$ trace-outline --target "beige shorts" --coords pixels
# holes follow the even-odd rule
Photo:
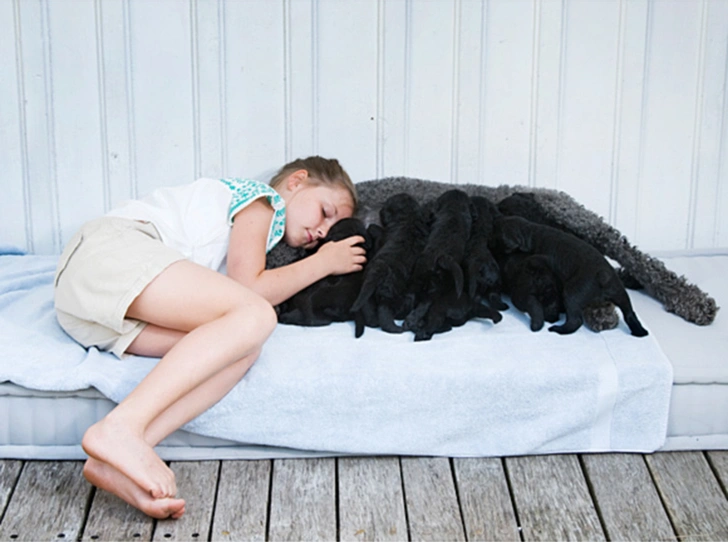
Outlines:
[[[157,230],[152,224],[123,218],[103,217],[85,224],[69,242],[60,257],[55,277],[55,307],[59,324],[73,338],[85,347],[95,346],[100,349],[109,351],[120,357],[145,326],[145,322],[125,317],[128,307],[149,283],[171,264],[185,258],[181,253],[163,244]]]

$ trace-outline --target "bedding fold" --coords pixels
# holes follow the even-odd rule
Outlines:
[[[393,335],[369,328],[359,340],[354,338],[353,322],[317,328],[278,325],[246,377],[218,404],[185,426],[186,431],[243,443],[331,453],[464,456],[494,456],[551,453],[617,451],[650,452],[660,448],[665,440],[673,368],[652,335],[637,340],[622,321],[617,329],[596,334],[583,327],[570,336],[530,331],[527,318],[510,308],[500,323],[476,320],[425,342],[413,342],[411,334]],[[53,256],[0,255],[0,382],[7,380],[30,389],[66,391],[93,387],[114,401],[121,401],[156,363],[157,359],[128,356],[121,360],[95,349],[85,350],[66,335],[54,319],[52,283],[57,259]]]

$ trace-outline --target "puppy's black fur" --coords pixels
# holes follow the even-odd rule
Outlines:
[[[507,216],[518,216],[538,224],[547,225],[562,231],[568,231],[562,225],[549,217],[543,208],[537,201],[533,193],[521,192],[516,192],[502,200],[497,204],[497,208],[500,213]]]
[[[560,318],[560,314],[565,311],[562,300],[563,295],[561,283],[550,267],[546,256],[517,253],[513,253],[504,257],[500,262],[504,291],[510,295],[513,305],[530,316],[531,322],[530,326],[532,331],[538,331],[544,326],[544,321],[555,322]]]
[[[405,319],[405,329],[412,331],[415,336],[414,341],[430,340],[434,334],[448,332],[454,327],[463,325],[469,320],[475,318],[489,318],[496,324],[503,318],[499,312],[484,304],[480,300],[471,297],[464,293],[459,296],[453,287],[448,290],[438,294],[434,299],[422,301]]]
[[[495,217],[500,215],[498,208],[489,200],[481,196],[471,196],[472,223],[471,234],[468,240],[463,264],[469,297],[473,299],[484,300],[495,310],[505,310],[509,307],[501,300],[502,281],[499,266],[489,247]]]
[[[615,270],[595,248],[575,236],[548,226],[536,224],[520,217],[498,217],[494,224],[494,240],[505,253],[522,252],[528,254],[537,254],[545,256],[548,265],[561,282],[563,289],[563,299],[566,315],[564,324],[551,326],[549,330],[562,334],[573,333],[583,324],[583,310],[587,305],[597,302],[610,301],[619,307],[632,334],[640,338],[648,334],[639,321],[633,309],[628,295]]]
[[[412,281],[420,295],[429,297],[449,288],[449,284],[453,285],[458,297],[462,294],[464,279],[461,263],[465,255],[467,242],[471,232],[472,222],[471,202],[469,197],[464,191],[455,189],[443,192],[427,209],[430,230],[425,246],[416,263]]]
[[[359,293],[363,280],[363,271],[340,275],[330,275],[312,284],[279,305],[278,319],[280,323],[307,326],[321,326],[336,322],[355,320],[351,308]],[[335,223],[321,243],[341,240],[358,234],[366,240],[358,246],[364,246],[368,259],[373,251],[376,234],[376,224],[366,228],[362,222],[355,218],[344,218]]]
[[[414,303],[414,296],[410,287],[411,276],[415,263],[423,248],[427,237],[427,225],[421,207],[413,197],[403,192],[387,199],[380,212],[380,219],[383,232],[375,254],[369,261],[365,269],[361,290],[352,307],[352,311],[356,313],[356,337],[361,337],[365,326],[378,327],[387,332],[401,333],[404,329],[395,323],[395,319],[402,319],[410,312]]]

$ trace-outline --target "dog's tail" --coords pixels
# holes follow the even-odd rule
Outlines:
[[[386,279],[389,271],[387,266],[377,265],[377,262],[372,262],[367,267],[361,289],[351,308],[351,312],[357,312],[361,310],[377,289],[380,284]]]
[[[456,293],[458,298],[462,295],[464,284],[464,274],[461,266],[451,255],[443,255],[438,260],[438,266],[449,272],[453,278]]]

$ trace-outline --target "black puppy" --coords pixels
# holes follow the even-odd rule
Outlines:
[[[478,299],[471,297],[464,293],[458,296],[454,287],[438,294],[434,299],[420,303],[406,318],[404,323],[405,329],[414,332],[414,341],[430,340],[434,334],[448,332],[454,327],[463,325],[472,318],[489,318],[496,324],[503,318],[499,312],[484,304]]]
[[[541,205],[537,202],[533,193],[523,192],[516,192],[497,203],[497,207],[500,213],[509,216],[519,216],[537,224],[547,225],[563,231],[568,231],[562,225],[549,217]]]
[[[565,311],[562,300],[563,296],[560,282],[549,265],[547,257],[542,255],[532,255],[521,253],[512,253],[501,259],[500,263],[504,292],[509,294],[513,305],[520,310],[528,314],[531,320],[530,326],[532,331],[538,331],[544,326],[544,321],[555,322],[560,318],[560,314]]]
[[[279,305],[278,322],[285,324],[292,324],[304,326],[321,326],[336,322],[355,320],[351,308],[359,293],[363,280],[363,271],[340,275],[330,275],[310,285]],[[355,218],[344,218],[335,223],[321,243],[341,240],[358,234],[366,240],[361,244],[367,252],[367,258],[371,257],[376,235],[376,224],[367,229],[361,221]]]
[[[485,300],[494,310],[505,310],[509,307],[501,300],[501,276],[499,266],[489,247],[493,228],[493,221],[500,213],[496,205],[486,198],[481,196],[472,196],[471,201],[471,209],[473,218],[471,232],[466,248],[466,252],[463,262],[469,296],[474,299]]]
[[[404,192],[391,197],[385,202],[380,211],[380,219],[383,232],[375,254],[366,266],[361,290],[352,307],[352,312],[356,313],[356,337],[360,337],[364,331],[364,326],[379,327],[386,332],[401,333],[404,329],[395,323],[395,319],[403,319],[412,308],[414,299],[410,286],[411,275],[416,261],[424,246],[427,235],[427,227],[421,207],[413,197]]]
[[[563,285],[563,300],[566,316],[564,324],[551,326],[548,330],[563,334],[571,333],[577,330],[583,323],[583,309],[588,305],[597,302],[610,301],[619,307],[632,334],[640,338],[648,334],[639,321],[633,309],[628,295],[615,270],[597,250],[587,243],[572,235],[548,226],[536,224],[520,217],[498,217],[494,223],[494,240],[506,254],[516,252],[543,255],[548,265]]]
[[[425,246],[417,261],[413,275],[413,283],[419,294],[428,297],[439,293],[448,288],[449,284],[453,285],[458,297],[462,294],[463,288],[464,276],[461,264],[466,252],[466,247],[472,228],[472,217],[470,197],[463,190],[453,189],[443,193],[427,207],[428,220],[430,229]]]

